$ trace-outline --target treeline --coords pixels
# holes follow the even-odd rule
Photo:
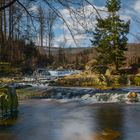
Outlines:
[[[59,47],[61,48],[56,48],[52,50],[51,49],[52,57],[52,61],[50,66],[52,69],[56,69],[60,67],[62,68],[69,69],[75,69],[84,70],[87,63],[93,59],[96,59],[97,57],[97,53],[95,49],[95,47],[87,48],[63,48]],[[45,51],[47,55],[48,55],[47,51],[48,49]]]
[[[42,7],[40,5],[36,11],[32,10],[32,7],[33,1],[27,0],[25,1],[21,1],[24,6],[25,7],[20,7],[22,6],[17,3],[15,3],[6,8],[2,10],[0,10],[0,62],[7,62],[12,65],[16,67],[20,67],[22,72],[26,72],[34,69],[37,67],[47,66],[48,61],[48,57],[44,54],[40,53],[39,49],[37,48],[35,43],[39,42],[38,43],[39,46],[43,46],[43,41],[45,29],[45,14]],[[2,7],[8,3],[12,0],[1,0],[0,3],[0,7]],[[48,38],[52,39],[51,34]]]
[[[87,61],[87,57],[81,59],[78,55],[76,58],[76,65],[75,62],[75,58],[69,55],[70,59],[64,54],[63,49],[68,41],[64,39],[64,43],[63,41],[58,44],[60,46],[59,51],[57,56],[53,56],[51,50],[53,46],[54,38],[55,35],[54,30],[54,26],[58,18],[60,20],[56,23],[60,22],[66,25],[74,41],[74,33],[71,28],[71,27],[67,22],[64,15],[63,16],[60,10],[67,9],[71,15],[80,17],[79,13],[78,13],[77,9],[84,9],[84,6],[87,4],[93,7],[93,10],[96,10],[97,15],[100,16],[93,4],[85,0],[84,1],[78,0],[74,2],[68,0],[62,1],[57,0],[55,1],[42,0],[38,1],[34,0],[1,0],[0,3],[0,61],[5,62],[22,67],[28,68],[32,67],[32,69],[38,67],[47,66],[49,65],[53,67],[65,66],[67,63],[72,68],[81,68],[81,64],[85,63]],[[36,47],[37,46],[42,47],[47,46],[49,49],[47,54],[40,52],[40,48]],[[81,19],[76,18],[77,23],[79,23]],[[84,15],[82,12],[81,14],[84,19]],[[71,7],[78,7],[74,9]],[[76,39],[74,42],[76,43]]]
[[[0,11],[0,60],[3,61],[13,62],[15,58],[14,59],[16,52],[17,49],[16,49],[19,44],[20,40],[24,40],[25,36],[25,32],[22,32],[25,30],[21,30],[21,27],[24,25],[20,23],[23,22],[24,14],[25,14],[20,8],[18,5],[14,4],[15,5],[11,5],[9,8],[5,8],[5,9]],[[1,0],[0,7],[1,7],[7,3],[7,0]],[[26,35],[28,35],[27,33]],[[10,0],[9,1],[10,3]]]
[[[64,37],[64,42],[58,43],[59,48],[57,54],[52,54],[51,49],[53,46],[55,33],[54,32],[54,27],[55,23],[59,23],[60,21],[56,22],[58,17],[64,25],[66,24],[74,40],[74,35],[70,27],[58,8],[60,6],[60,9],[68,9],[71,14],[75,15],[76,9],[72,13],[71,8],[73,5],[77,5],[79,10],[79,8],[85,8],[81,0],[77,0],[77,3],[74,3],[68,0],[62,1],[57,0],[55,1],[41,0],[43,1],[29,0],[24,0],[18,1],[14,0],[15,2],[9,6],[1,10],[1,6],[2,7],[13,0],[2,0],[0,2],[0,62],[7,62],[22,69],[22,71],[26,73],[27,71],[32,70],[38,67],[50,66],[53,68],[57,68],[61,66],[65,68],[80,69],[84,69],[86,64],[90,61],[96,59],[98,63],[96,65],[110,68],[111,67],[115,67],[116,71],[120,72],[118,70],[125,66],[125,61],[128,65],[129,62],[134,63],[133,61],[140,61],[137,59],[131,59],[129,56],[126,61],[125,54],[127,50],[127,43],[128,39],[127,36],[129,32],[129,27],[130,21],[126,22],[120,18],[119,11],[121,7],[121,0],[107,0],[106,6],[107,10],[107,16],[108,17],[104,18],[98,13],[98,9],[92,4],[85,0],[85,4],[90,4],[96,12],[98,16],[96,17],[97,22],[95,26],[95,31],[90,31],[93,37],[92,42],[93,46],[95,46],[96,50],[94,49],[85,50],[81,52],[77,53],[73,53],[69,50],[67,54],[64,49],[68,40]],[[48,48],[47,54],[42,47],[47,46]],[[76,19],[78,24],[81,20]],[[56,4],[59,6],[55,8]]]
[[[61,66],[65,68],[82,69],[82,71],[89,62],[90,64],[92,60],[96,60],[98,56],[98,54],[96,50],[96,47],[92,47],[90,48],[54,48],[54,49],[50,51],[52,51],[52,55],[53,59],[54,60],[52,64],[53,68],[57,68],[57,67]],[[131,67],[135,66],[139,67],[140,65],[140,44],[130,43],[127,46],[128,49],[127,50],[125,53],[125,58],[126,58],[124,67]],[[46,52],[47,54],[47,49]]]

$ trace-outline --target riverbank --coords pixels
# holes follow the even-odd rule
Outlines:
[[[92,87],[100,89],[108,89],[119,88],[125,86],[140,86],[140,75],[110,75],[94,74],[88,74],[83,72],[83,73],[78,74],[64,77],[57,80],[56,83],[57,86],[76,87]]]

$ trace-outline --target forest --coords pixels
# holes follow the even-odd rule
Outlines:
[[[103,10],[95,6],[94,3],[87,0],[79,0],[75,2],[72,2],[68,0],[55,0],[51,1],[47,0],[1,0],[0,7],[0,52],[1,72],[9,70],[8,73],[15,71],[21,74],[32,73],[36,68],[47,67],[52,69],[56,69],[60,67],[67,69],[76,69],[85,70],[87,65],[93,60],[97,60],[99,64],[95,65],[115,66],[117,72],[122,65],[124,69],[128,67],[139,67],[139,55],[135,55],[139,51],[135,51],[139,43],[130,43],[129,44],[127,35],[131,34],[138,42],[139,38],[138,34],[133,34],[129,31],[129,27],[131,23],[129,19],[127,20],[121,19],[117,13],[121,9],[120,3],[115,4],[112,6],[119,6],[112,10],[108,6],[108,11],[104,8]],[[114,43],[119,46],[118,49],[114,50],[115,53],[110,58],[106,55],[102,58],[98,56],[104,52],[108,53],[108,49],[104,47],[100,48],[103,50],[98,49],[100,45],[104,46],[108,42],[104,40],[102,42],[99,34],[102,34],[103,32],[99,32],[99,28],[103,28],[106,30],[105,32],[110,31],[109,26],[113,20],[116,20],[117,24],[111,25],[114,26],[114,33],[116,29],[121,31],[118,33],[110,34],[110,37],[114,36]],[[109,15],[109,17],[105,18],[103,16],[109,12],[112,12],[113,16]],[[59,26],[60,24],[62,31],[56,31],[56,26]],[[111,42],[113,39],[108,37],[105,39]],[[105,60],[111,60],[115,62],[102,62]],[[115,39],[118,40],[120,38],[119,42],[115,43]],[[72,19],[67,21],[67,16]],[[117,35],[123,34],[117,39]],[[64,10],[67,15],[62,14]],[[86,41],[82,44],[82,40]],[[117,26],[121,27],[119,30]],[[90,7],[86,7],[87,4]],[[137,19],[137,25],[139,22]],[[81,36],[83,39],[79,39]],[[77,50],[74,53],[73,50]],[[106,25],[107,27],[102,27]],[[58,40],[61,38],[60,42]],[[73,42],[71,44],[68,42]],[[99,24],[103,23],[104,25]],[[123,54],[119,56],[119,54]]]

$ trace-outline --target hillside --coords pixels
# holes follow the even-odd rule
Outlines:
[[[95,47],[91,47],[87,48],[88,47],[80,48],[58,48],[54,47],[52,48],[51,49],[51,53],[53,56],[54,57],[58,60],[63,61],[67,61],[65,62],[69,64],[76,63],[80,63],[84,64],[88,62],[90,60],[96,58],[97,54],[96,49],[95,51]],[[128,51],[126,53],[126,65],[128,66],[134,64],[140,63],[140,44],[133,43],[129,43],[128,46]],[[42,51],[40,52],[44,53],[48,55],[49,49],[50,48],[45,48],[45,51],[41,49]]]

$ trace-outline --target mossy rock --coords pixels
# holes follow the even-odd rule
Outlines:
[[[18,105],[18,100],[15,89],[10,87],[8,88],[0,88],[0,113],[1,111],[0,115],[7,114],[11,114],[8,112],[12,112],[11,113],[15,111],[17,111]]]

